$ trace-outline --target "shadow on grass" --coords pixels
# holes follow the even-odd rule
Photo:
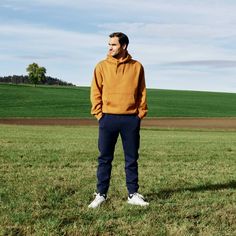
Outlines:
[[[201,185],[193,187],[180,188],[172,189],[164,189],[157,192],[147,194],[147,196],[148,200],[165,199],[171,198],[173,194],[178,193],[189,191],[192,192],[197,192],[210,191],[214,191],[226,189],[236,189],[236,180],[235,182],[234,180],[227,183],[217,184],[209,184]]]

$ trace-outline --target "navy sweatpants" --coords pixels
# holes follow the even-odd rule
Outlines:
[[[136,115],[121,115],[105,114],[99,121],[99,135],[98,146],[100,154],[98,158],[97,181],[97,191],[102,194],[106,194],[108,191],[110,180],[111,175],[112,163],[114,156],[114,152],[117,139],[120,133],[123,146],[125,161],[126,184],[129,194],[137,192],[139,187],[138,182],[138,160],[139,156],[138,152],[140,140],[140,118]]]

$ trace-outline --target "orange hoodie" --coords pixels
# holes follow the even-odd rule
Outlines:
[[[98,63],[94,71],[94,76],[92,81],[90,98],[92,103],[91,114],[95,116],[99,120],[102,116],[103,113],[116,114],[137,114],[141,119],[147,114],[146,91],[144,71],[143,66],[137,61],[132,59],[130,55],[127,52],[127,56],[121,61],[120,61],[113,57],[108,55],[106,59]]]

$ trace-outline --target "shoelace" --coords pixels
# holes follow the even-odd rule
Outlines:
[[[143,199],[144,199],[144,196],[138,193],[136,193],[137,196]]]
[[[95,191],[94,195],[96,199],[97,198],[101,196],[103,196],[106,200],[106,195],[104,194],[96,193]]]
[[[130,198],[133,198],[131,197],[136,196],[144,200],[144,196],[142,196],[142,195],[138,193],[133,193],[135,194],[130,194]]]

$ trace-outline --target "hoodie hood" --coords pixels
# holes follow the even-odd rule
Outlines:
[[[118,68],[120,68],[120,70],[122,73],[122,75],[125,71],[126,63],[130,62],[132,59],[131,55],[127,52],[126,56],[124,58],[120,59],[119,60],[114,57],[110,55],[107,55],[107,57],[106,61],[111,64],[113,65],[114,70],[117,75],[118,71]]]
[[[113,63],[117,65],[118,64],[125,63],[131,60],[132,59],[131,55],[127,52],[126,56],[123,58],[119,60],[112,56],[111,55],[107,55],[107,61],[111,63]]]

